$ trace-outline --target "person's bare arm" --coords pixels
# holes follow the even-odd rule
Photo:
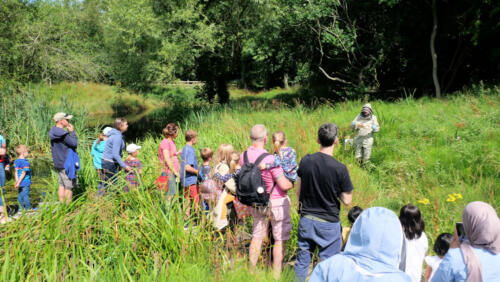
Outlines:
[[[198,173],[199,171],[191,166],[192,165],[186,164],[185,167],[185,171],[190,173],[198,175]]]
[[[425,277],[424,275],[425,281],[426,282],[428,282],[430,278],[432,271],[432,269],[429,265],[426,270]]]
[[[162,151],[163,155],[163,160],[164,162],[167,166],[177,177],[179,176],[179,172],[174,169],[173,165],[173,161],[171,157],[170,156],[170,151],[167,149],[165,149]]]
[[[15,179],[16,177],[16,181],[15,188],[19,188],[21,183],[26,175],[26,171],[23,171],[21,175],[18,177],[17,178],[17,173],[14,175],[16,175]]]
[[[343,205],[350,206],[352,203],[352,191],[350,192],[342,192],[340,197],[341,201],[345,204]]]
[[[284,191],[287,191],[293,188],[293,184],[283,175],[282,175],[276,179],[276,182],[279,187]]]
[[[455,226],[454,231],[453,238],[451,243],[450,244],[450,249],[456,248],[460,248],[460,240],[458,236],[458,233]]]

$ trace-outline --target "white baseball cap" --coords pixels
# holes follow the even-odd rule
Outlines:
[[[102,132],[105,136],[109,136],[110,131],[114,128],[111,127],[105,127]]]
[[[142,146],[139,146],[135,144],[129,144],[126,148],[127,153],[132,153],[142,148],[140,147]]]
[[[57,122],[64,119],[68,119],[68,120],[73,118],[73,116],[65,113],[63,112],[58,112],[60,113],[56,113],[53,118],[55,122]]]

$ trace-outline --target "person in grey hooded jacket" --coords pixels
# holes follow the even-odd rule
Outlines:
[[[393,281],[410,282],[411,280],[408,275],[399,269],[402,254],[403,242],[404,239],[402,227],[396,214],[388,209],[381,207],[374,207],[363,211],[360,216],[356,219],[346,244],[345,251],[321,262],[318,264],[311,275],[310,282],[326,281],[330,282],[339,281]]]
[[[351,126],[357,133],[354,139],[354,143],[356,151],[355,156],[358,161],[363,164],[367,164],[370,160],[373,142],[373,133],[378,132],[380,129],[377,119],[373,112],[371,105],[368,103],[363,106],[361,111],[352,122]]]
[[[119,167],[123,168],[127,171],[130,171],[130,167],[126,166],[122,159],[122,152],[125,148],[125,144],[122,133],[123,133],[128,129],[128,125],[127,121],[123,118],[117,118],[114,122],[114,128],[110,130],[108,134],[108,138],[102,156],[102,167],[104,175],[103,179],[104,185],[100,186],[102,187],[99,191],[99,195],[103,195],[105,191],[106,186],[113,183]]]

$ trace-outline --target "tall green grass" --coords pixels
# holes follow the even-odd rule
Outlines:
[[[98,131],[86,129],[84,123],[76,125],[81,142],[79,153],[82,158],[83,169],[79,178],[82,190],[71,205],[43,205],[39,214],[1,226],[0,275],[5,280],[33,279],[109,280],[113,279],[140,280],[183,280],[196,281],[273,280],[263,263],[255,274],[247,271],[246,249],[227,245],[226,236],[217,235],[207,224],[184,231],[184,217],[179,200],[169,204],[153,185],[159,171],[156,154],[161,137],[160,132],[146,132],[136,142],[143,147],[139,156],[146,167],[142,178],[144,186],[129,194],[120,192],[123,183],[118,183],[106,197],[96,198],[97,178],[89,156],[90,144]],[[335,150],[335,157],[347,165],[355,188],[353,203],[362,207],[385,206],[398,213],[402,205],[412,202],[421,208],[430,242],[441,232],[452,232],[455,221],[461,221],[461,212],[466,203],[477,200],[488,202],[500,212],[499,180],[500,176],[500,120],[498,88],[476,89],[441,100],[408,98],[393,103],[371,101],[382,130],[376,135],[372,158],[374,168],[370,170],[360,168],[355,162],[353,149],[339,145]],[[336,104],[325,104],[310,108],[298,103],[294,107],[265,100],[240,101],[228,106],[203,107],[193,112],[186,111],[181,123],[181,132],[176,142],[179,149],[183,146],[183,131],[194,128],[199,134],[197,148],[210,147],[215,150],[220,143],[231,143],[240,152],[249,146],[248,132],[255,123],[264,123],[270,133],[276,130],[285,130],[290,145],[296,149],[299,157],[317,151],[316,132],[320,124],[327,121],[339,124],[341,140],[352,133],[349,128],[350,123],[359,111],[364,101],[353,101]],[[41,130],[32,137],[21,137],[29,130],[17,120],[2,119],[9,122],[9,134],[22,141],[41,142],[41,154],[47,153],[45,131]],[[299,218],[295,209],[292,213],[293,232],[286,249],[286,261],[292,261],[296,251],[296,226]],[[29,115],[28,124],[40,119],[40,128],[48,122],[52,105],[47,105],[46,115]],[[291,267],[286,267],[281,280],[290,281],[294,275]],[[55,191],[57,186],[56,174],[52,174],[48,191]],[[452,202],[446,201],[451,193],[460,193],[463,198]],[[347,224],[346,215],[347,209],[343,207],[341,215],[343,224]],[[250,233],[251,226],[248,221],[241,229]],[[22,98],[10,98],[2,101],[9,103],[15,99],[22,105]],[[295,194],[293,189],[289,195],[296,204]],[[42,102],[32,107],[45,107]]]

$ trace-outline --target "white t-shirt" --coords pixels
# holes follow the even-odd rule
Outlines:
[[[434,274],[439,267],[440,263],[441,265],[442,260],[443,259],[438,256],[426,256],[425,259],[426,264],[432,269],[429,281],[432,281]]]
[[[405,239],[406,247],[406,258],[405,271],[411,278],[412,282],[420,282],[421,280],[423,268],[423,262],[428,250],[428,240],[426,235],[423,232],[420,237],[412,240]]]

